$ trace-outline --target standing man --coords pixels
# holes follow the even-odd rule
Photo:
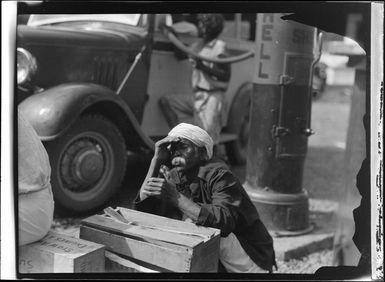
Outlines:
[[[42,239],[50,230],[53,219],[54,207],[54,203],[50,180],[51,169],[48,155],[38,136],[30,124],[24,117],[20,111],[18,111],[18,196],[19,246],[31,243]]]
[[[188,122],[196,125],[207,131],[213,140],[216,146],[219,142],[219,138],[221,130],[224,124],[224,114],[226,107],[224,95],[227,89],[230,78],[231,68],[230,64],[217,64],[189,58],[193,66],[192,81],[193,94],[192,97],[184,95],[162,97],[159,102],[168,123],[172,127],[181,122]],[[224,19],[221,14],[199,14],[197,19],[198,25],[198,33],[201,38],[201,40],[192,44],[191,48],[196,54],[211,59],[222,58],[227,56],[225,42],[218,39],[224,27]],[[171,31],[167,28],[167,32]]]
[[[263,224],[255,207],[239,181],[224,163],[213,161],[213,141],[207,132],[196,126],[190,124],[182,123],[172,129],[166,137],[155,144],[155,151],[148,172],[135,203],[136,210],[194,222],[195,224],[220,229],[221,233],[219,260],[219,271],[232,272],[266,273],[272,271],[272,267],[276,265],[272,238]]]

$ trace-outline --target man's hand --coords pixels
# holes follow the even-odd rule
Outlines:
[[[179,193],[176,188],[175,184],[170,181],[163,178],[153,177],[152,177],[148,179],[148,181],[142,186],[141,191],[141,193],[145,194],[147,197],[151,196],[165,200],[169,202],[175,206],[177,205],[177,201],[179,197]]]
[[[141,200],[145,199],[149,196],[158,196],[161,194],[156,187],[159,187],[149,183],[151,178],[158,178],[161,166],[171,161],[171,155],[168,147],[171,142],[175,142],[180,140],[180,138],[167,136],[155,143],[155,152],[153,157],[148,171],[144,181],[141,187],[139,195]]]
[[[195,58],[189,57],[189,61],[194,69],[195,67],[196,69],[197,64],[197,60]]]
[[[179,138],[175,137],[166,136],[166,137],[162,139],[155,143],[155,151],[154,156],[153,158],[158,161],[162,164],[170,160],[171,156],[169,151],[167,147],[169,146],[171,142],[175,142],[179,141]]]
[[[194,68],[201,69],[201,68],[203,64],[202,60],[195,58],[190,57],[189,60],[191,64],[193,67]]]
[[[177,34],[175,30],[172,26],[169,26],[165,24],[161,24],[159,27],[163,32],[164,33],[167,35],[168,32],[171,32],[176,38],[177,36]]]
[[[178,192],[175,183],[171,180],[171,176],[169,170],[166,166],[161,166],[160,173],[164,178],[156,177],[151,177],[147,178],[143,184],[140,191],[140,196],[142,200],[150,196],[165,200],[172,204],[173,206],[178,208],[187,217],[189,217],[192,222],[196,222],[199,216],[201,209],[199,205],[195,203],[190,199],[186,197],[182,194]]]
[[[189,60],[193,68],[204,71],[205,72],[211,71],[214,65],[213,63],[209,63],[196,58],[191,58],[190,56]]]

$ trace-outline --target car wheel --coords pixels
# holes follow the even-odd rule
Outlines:
[[[51,164],[51,180],[55,203],[55,210],[58,214],[65,215],[75,214],[79,215],[94,211],[106,203],[117,190],[123,179],[126,167],[126,151],[125,140],[116,125],[105,117],[98,115],[84,115],[79,118],[70,129],[69,129],[61,136],[53,141],[45,143]]]
[[[233,164],[242,165],[246,163],[247,155],[247,149],[249,136],[250,126],[250,115],[251,99],[252,89],[251,85],[247,85],[249,86],[244,87],[238,92],[233,101],[230,109],[226,132],[232,133],[236,134],[238,138],[236,140],[226,143],[226,152],[230,162]]]

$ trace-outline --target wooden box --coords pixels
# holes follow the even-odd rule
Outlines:
[[[92,242],[52,232],[50,231],[44,238],[39,241],[19,247],[19,273],[70,273],[93,272],[105,272],[105,246]]]
[[[105,263],[106,272],[111,272],[118,273],[122,272],[127,273],[159,273],[160,271],[149,268],[144,266],[139,263],[136,263],[126,257],[121,257],[123,256],[107,251],[105,253],[106,265]]]
[[[95,215],[85,219],[81,222],[80,231],[80,238],[106,245],[106,250],[122,258],[126,258],[138,265],[154,271],[163,272],[217,272],[218,263],[220,231],[217,229],[198,226],[192,223],[181,221],[123,208],[118,208],[120,212],[127,221],[127,224],[106,215]]]

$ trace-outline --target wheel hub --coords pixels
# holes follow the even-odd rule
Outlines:
[[[81,151],[76,155],[74,159],[73,174],[77,182],[83,186],[89,185],[95,182],[99,179],[102,174],[104,164],[103,157],[97,150],[93,149],[85,148],[87,149]]]
[[[77,140],[70,145],[63,156],[61,163],[61,178],[64,183],[66,188],[74,192],[82,192],[87,190],[103,176],[105,165],[105,159],[100,145],[94,140],[90,138],[85,138]]]

